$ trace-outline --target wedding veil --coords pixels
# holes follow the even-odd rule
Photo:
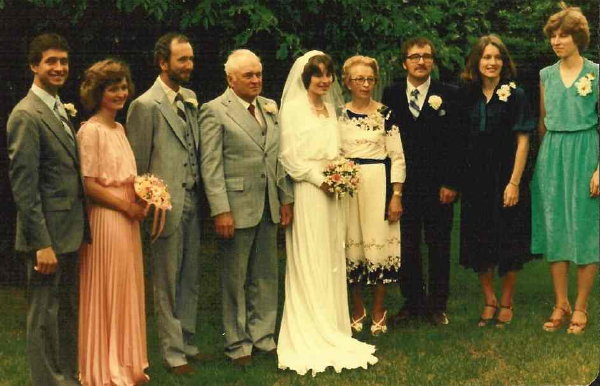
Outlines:
[[[302,73],[306,65],[311,57],[325,54],[321,51],[315,50],[311,50],[306,53],[295,61],[288,75],[283,92],[280,105],[280,109],[283,109],[286,102],[306,96],[307,92],[302,81]],[[343,103],[341,88],[336,78],[327,93],[323,98],[324,102],[331,104],[335,108],[333,109],[340,107]]]

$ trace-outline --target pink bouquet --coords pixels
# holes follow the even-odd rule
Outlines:
[[[155,206],[154,218],[152,226],[151,235],[152,241],[156,240],[162,231],[166,221],[166,210],[172,209],[171,198],[170,194],[166,185],[161,179],[151,174],[145,174],[141,176],[136,176],[134,183],[134,189],[137,196],[149,204]]]
[[[357,189],[359,181],[359,171],[357,166],[353,161],[343,158],[338,158],[327,165],[323,173],[326,178],[325,182],[329,185],[329,191],[336,194],[336,196],[341,197],[345,196],[346,194],[353,195]]]

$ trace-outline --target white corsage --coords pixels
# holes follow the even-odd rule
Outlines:
[[[575,85],[577,89],[577,93],[581,96],[586,96],[591,93],[592,93],[592,82],[595,78],[594,74],[592,73],[588,73],[588,74],[579,79],[575,84]]]
[[[508,99],[511,95],[511,89],[515,89],[516,87],[516,83],[511,81],[507,84],[503,84],[496,92],[500,101],[507,102]]]
[[[189,98],[185,100],[184,101],[184,102],[189,104],[196,108],[198,107],[198,103],[197,99],[193,98]]]
[[[428,104],[429,104],[431,108],[437,111],[440,107],[442,105],[443,101],[441,97],[437,95],[431,95],[428,100]]]
[[[265,111],[266,112],[270,114],[277,114],[278,110],[277,106],[275,103],[271,102],[267,103],[263,106],[263,107]]]
[[[63,106],[65,110],[70,117],[75,117],[77,114],[77,110],[74,105],[75,104],[69,103],[64,103]]]

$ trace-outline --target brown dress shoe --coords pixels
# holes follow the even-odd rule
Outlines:
[[[170,368],[169,370],[171,374],[179,376],[183,375],[192,374],[196,371],[188,364],[183,364],[185,365],[175,366]]]
[[[252,363],[252,356],[250,355],[246,355],[248,356],[244,356],[236,358],[231,361],[233,365],[237,367],[244,368],[251,365]]]

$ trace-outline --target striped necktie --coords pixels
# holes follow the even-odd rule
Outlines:
[[[411,91],[410,95],[409,106],[410,111],[414,118],[414,119],[418,118],[421,109],[419,107],[417,101],[419,93],[420,93],[418,89],[415,88],[415,89]]]
[[[185,111],[185,107],[183,101],[183,97],[181,94],[177,93],[175,100],[175,103],[178,116],[185,122],[187,123],[187,117]]]

